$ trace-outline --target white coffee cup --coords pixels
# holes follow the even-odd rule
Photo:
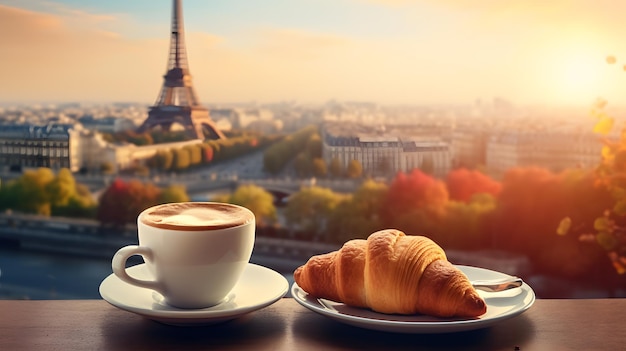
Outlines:
[[[159,292],[169,305],[180,308],[203,308],[218,304],[227,296],[239,279],[250,259],[255,239],[255,217],[251,211],[243,207],[231,204],[211,202],[185,202],[159,205],[144,210],[137,218],[139,245],[126,246],[117,251],[112,260],[112,268],[115,275],[127,283]],[[146,265],[155,280],[142,280],[129,276],[126,270],[126,261],[133,255],[142,255]]]

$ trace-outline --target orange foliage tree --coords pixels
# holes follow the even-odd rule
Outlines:
[[[409,173],[399,172],[390,184],[383,203],[381,216],[385,225],[399,229],[411,234],[427,235],[436,230],[437,220],[441,219],[445,212],[445,207],[449,198],[445,183],[426,174],[416,168]]]
[[[554,229],[562,218],[568,214],[576,216],[578,220],[585,221],[590,219],[593,212],[604,205],[605,194],[594,186],[592,177],[580,170],[572,170],[557,174],[538,168],[513,168],[506,173],[502,182],[502,187],[492,225],[493,246],[499,249],[522,253],[529,256],[537,270],[562,276],[577,277],[587,274],[592,270],[609,268],[599,261],[603,257],[600,251],[595,247],[580,245],[576,238],[553,235]]]
[[[501,190],[501,184],[490,177],[476,170],[469,170],[465,168],[461,168],[450,171],[446,178],[446,184],[449,194],[451,200],[456,200],[465,202],[469,202],[472,196],[476,194],[485,193],[497,196]]]
[[[149,207],[162,203],[173,201],[189,201],[186,193],[180,187],[172,186],[164,190],[150,183],[143,183],[137,180],[133,180],[125,182],[121,179],[116,179],[105,190],[99,198],[99,203],[96,217],[102,224],[109,224],[120,226],[130,223],[134,223],[140,212]],[[185,193],[173,196],[174,191]]]
[[[564,237],[570,230],[576,233],[581,241],[588,242],[594,242],[604,249],[610,259],[615,270],[620,274],[626,274],[626,128],[622,129],[618,137],[612,139],[608,137],[613,129],[616,120],[606,112],[607,101],[598,98],[592,109],[591,115],[597,120],[593,131],[605,137],[601,153],[602,157],[593,174],[595,178],[595,184],[610,194],[611,202],[606,204],[603,208],[597,210],[597,219],[584,222],[577,221],[570,216],[564,217],[557,227],[557,233]],[[614,57],[608,57],[607,62],[611,64],[616,62]]]

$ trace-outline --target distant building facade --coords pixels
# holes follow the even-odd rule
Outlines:
[[[466,127],[455,129],[452,134],[451,145],[452,161],[453,167],[457,167],[474,168],[486,166],[486,151],[487,141],[489,137],[489,132],[485,129],[481,127],[465,126]]]
[[[54,169],[67,168],[72,168],[72,160],[70,157],[71,130],[75,126],[70,124],[58,124],[50,123],[46,125],[38,126],[21,124],[3,125],[0,128],[0,165],[11,168],[38,167],[46,167]]]
[[[139,162],[140,163],[154,156],[158,150],[183,147],[187,145],[203,142],[198,140],[143,146],[138,146],[131,144],[114,145],[105,141],[100,133],[85,129],[81,124],[58,124],[50,123],[40,126],[19,124],[9,125],[1,125],[0,130],[0,165],[9,169],[21,169],[45,167],[57,170],[65,167],[73,172],[85,171],[96,172],[100,170],[103,164],[107,163],[111,165],[115,171],[128,168]]]
[[[590,132],[583,132],[551,130],[542,131],[504,131],[492,134],[489,138],[486,145],[486,167],[491,176],[495,178],[501,178],[507,170],[514,167],[522,167],[537,166],[554,172],[558,172],[572,168],[589,168],[601,162],[601,151],[602,145],[597,136]]]
[[[83,126],[86,129],[99,132],[112,134],[117,133],[128,130],[133,130],[137,127],[131,119],[127,118],[115,117],[111,116],[102,118],[95,118],[91,115],[87,115],[79,118],[78,120]]]
[[[322,151],[324,160],[328,165],[336,158],[344,170],[352,160],[356,160],[362,165],[364,174],[376,176],[391,176],[398,172],[409,172],[414,169],[421,169],[430,173],[437,177],[444,177],[449,171],[451,167],[451,158],[449,144],[434,137],[423,137],[403,135],[396,135],[386,131],[352,123],[348,124],[344,123],[336,124],[327,122],[322,129]]]

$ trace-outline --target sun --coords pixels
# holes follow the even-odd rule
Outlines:
[[[601,75],[600,72],[601,67],[604,63],[600,55],[578,54],[580,55],[568,56],[562,61],[556,83],[560,90],[559,94],[565,101],[572,102],[588,101],[595,98],[600,88]]]
[[[561,46],[553,47],[543,53],[546,54],[544,63],[542,80],[547,99],[557,103],[572,105],[586,105],[591,103],[606,91],[605,77],[608,65],[605,52],[598,45],[588,41],[579,40],[571,43],[564,42]]]
[[[583,89],[597,84],[598,80],[598,66],[603,63],[599,60],[595,60],[587,57],[578,56],[580,57],[571,58],[564,63],[563,72],[563,81],[566,85],[576,89]]]

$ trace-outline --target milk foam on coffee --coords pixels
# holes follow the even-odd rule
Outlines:
[[[196,202],[190,202],[186,203],[174,203],[157,206],[143,213],[140,219],[144,224],[160,228],[178,230],[200,230],[229,228],[239,226],[249,222],[254,219],[253,214],[247,209],[237,206],[220,203]]]

